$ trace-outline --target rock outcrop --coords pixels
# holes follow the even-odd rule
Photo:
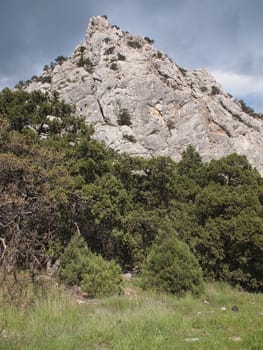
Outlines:
[[[188,71],[180,67],[164,54],[152,46],[152,39],[131,35],[110,24],[105,16],[91,18],[84,41],[75,50],[72,57],[45,72],[42,81],[51,81],[51,83],[33,82],[26,88],[30,91],[37,89],[48,91],[57,90],[65,101],[76,105],[77,114],[82,115],[87,122],[94,125],[95,137],[118,151],[146,157],[161,155],[169,156],[177,161],[188,144],[192,144],[200,154],[204,161],[216,159],[234,152],[245,155],[253,165],[263,174],[263,122],[260,115],[252,116],[244,112],[241,104],[229,95],[224,93],[214,78],[204,69]]]

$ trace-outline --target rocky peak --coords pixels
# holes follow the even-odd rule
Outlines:
[[[111,25],[108,20],[107,16],[95,16],[97,17],[92,17],[89,22],[87,31],[86,32],[86,38],[87,38],[93,34],[91,33],[102,32],[111,28]]]
[[[151,39],[132,35],[109,23],[106,16],[90,18],[84,42],[75,49],[71,58],[43,75],[50,75],[51,83],[32,82],[27,89],[31,91],[35,89],[50,91],[57,90],[66,102],[75,104],[78,114],[82,115],[88,123],[93,123],[95,130],[95,137],[118,151],[148,157],[155,155],[166,155],[178,161],[183,150],[190,144],[194,146],[205,161],[221,157],[234,152],[246,155],[248,160],[263,173],[263,143],[262,138],[263,124],[260,116],[252,116],[244,112],[244,106],[223,91],[212,75],[203,69],[188,71],[180,67],[163,53],[154,47]]]

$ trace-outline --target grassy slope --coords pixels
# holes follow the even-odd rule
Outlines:
[[[19,308],[7,306],[2,303],[0,307],[0,349],[20,350],[30,350],[109,349],[121,350],[132,349],[136,350],[173,349],[248,349],[259,350],[263,348],[262,316],[263,308],[263,296],[259,294],[250,294],[233,289],[223,284],[208,284],[204,295],[197,300],[189,296],[179,300],[172,296],[158,295],[144,293],[134,286],[126,286],[126,295],[113,297],[86,304],[78,304],[77,300],[59,288],[45,291],[46,297],[38,298],[35,303],[26,308]],[[239,306],[239,313],[231,310],[233,305]],[[206,299],[210,304],[203,303]],[[220,310],[223,306],[227,310]]]

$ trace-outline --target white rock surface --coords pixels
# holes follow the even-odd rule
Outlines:
[[[182,152],[189,144],[193,145],[205,161],[216,159],[234,152],[246,155],[251,164],[263,174],[263,124],[262,120],[244,113],[236,100],[223,92],[220,86],[205,69],[186,71],[178,66],[146,40],[138,36],[133,36],[111,25],[105,17],[93,17],[90,21],[84,42],[76,48],[71,58],[49,72],[52,79],[51,83],[32,82],[27,89],[31,91],[37,89],[48,91],[57,90],[66,102],[75,104],[77,113],[83,116],[88,123],[93,123],[95,130],[95,137],[116,150],[146,157],[162,155],[169,155],[175,160],[179,160]],[[128,126],[118,126],[118,118],[124,109],[128,111],[132,124]],[[136,142],[128,141],[125,135],[132,135]],[[81,60],[86,63],[83,67],[78,64]]]

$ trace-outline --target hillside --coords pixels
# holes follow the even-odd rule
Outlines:
[[[91,18],[84,40],[75,50],[70,58],[59,60],[59,64],[46,67],[41,79],[33,79],[26,88],[27,92],[36,89],[50,92],[56,90],[66,102],[75,104],[77,113],[94,126],[96,138],[115,150],[144,157],[157,156],[169,156],[176,162],[189,143],[193,145],[204,161],[220,158],[234,152],[245,155],[251,164],[263,173],[262,139],[263,123],[260,114],[255,113],[243,103],[223,92],[220,86],[210,74],[204,69],[189,71],[180,67],[168,57],[153,46],[153,40],[132,35],[110,24],[106,16]]]
[[[109,24],[107,17],[91,18],[85,41],[77,47],[70,59],[60,56],[49,66],[45,66],[43,75],[18,84],[14,91],[7,88],[0,91],[0,315],[0,349],[189,349],[262,349],[263,233],[263,189],[261,145],[262,115],[255,113],[242,102],[224,94],[213,78],[203,70],[190,72],[179,67],[162,53],[152,47],[152,39],[132,36]]]
[[[157,130],[148,137],[157,139],[166,129],[172,139],[178,123],[190,136],[190,127],[185,121],[193,122],[190,116],[182,115],[176,122],[160,112],[157,122],[156,107],[147,105],[149,114],[143,112],[143,101],[158,90],[147,88],[148,75],[145,76],[145,89],[141,83],[141,112],[136,116],[124,102],[118,116],[105,114],[105,106],[118,108],[106,98],[115,93],[115,100],[122,97],[138,106],[138,100],[133,100],[138,92],[134,86],[141,80],[121,80],[134,87],[133,93],[124,85],[118,96],[119,85],[114,84],[102,94],[103,80],[93,75],[105,69],[105,82],[117,79],[120,63],[113,62],[115,68],[109,67],[97,52],[99,45],[93,47],[93,64],[86,54],[88,47],[81,45],[71,59],[59,57],[56,64],[45,68],[45,73],[27,84],[27,91],[23,85],[13,91],[5,88],[0,93],[0,259],[1,285],[10,301],[15,300],[16,289],[9,286],[10,278],[20,289],[16,274],[20,271],[26,271],[25,276],[30,274],[32,283],[36,282],[36,277],[45,267],[48,274],[56,275],[62,283],[72,287],[77,286],[89,297],[103,296],[122,292],[122,272],[130,271],[140,276],[142,287],[180,296],[190,292],[195,295],[202,293],[204,279],[224,281],[251,291],[263,291],[262,237],[263,227],[263,180],[259,173],[242,154],[232,153],[219,159],[203,162],[201,156],[185,137],[180,160],[176,162],[169,157],[161,156],[149,157],[150,153],[143,153],[144,158],[118,152],[98,141],[99,135],[108,135],[115,130],[119,145],[123,144],[123,151],[132,151],[124,145],[138,146],[138,139],[154,124]],[[252,114],[251,110],[221,93],[219,87],[207,84],[203,97],[196,99],[192,86],[190,92],[196,106],[206,103],[215,109],[223,97],[237,108],[245,108]],[[108,43],[110,39],[96,41],[96,37],[105,31],[120,33],[118,28],[110,26],[105,16],[91,19],[86,41]],[[259,115],[248,115],[242,112],[235,125],[237,132],[246,127],[247,135],[259,135],[261,119]],[[134,38],[123,32],[120,43],[125,42],[129,50],[138,56],[145,51],[153,52],[150,39]],[[86,74],[87,80],[68,82],[69,96],[65,96],[68,87],[55,91],[56,80],[68,66],[67,81],[79,72]],[[118,54],[119,60],[126,65],[132,59],[124,49]],[[75,114],[82,109],[83,113],[94,113],[92,126],[88,125],[89,115],[84,118]],[[185,72],[164,57],[186,80],[192,73]],[[80,99],[76,106],[67,104],[63,98]],[[94,87],[88,96],[84,88],[92,79]],[[204,116],[192,110],[194,120],[207,120]],[[223,140],[240,140],[229,135],[220,133]],[[87,97],[92,99],[90,105],[80,107]],[[99,111],[89,109],[94,98]],[[166,81],[163,99],[171,88]],[[115,47],[107,50],[107,56],[113,55]],[[225,142],[215,144],[215,151],[222,146]],[[118,131],[126,132],[122,138],[118,138]],[[221,113],[217,111],[216,118],[222,118]],[[179,111],[190,111],[187,106]],[[149,81],[157,79],[154,73]],[[234,128],[231,123],[224,128]],[[196,148],[202,145],[202,137]],[[251,125],[244,124],[245,118]],[[151,64],[145,59],[145,66]]]

